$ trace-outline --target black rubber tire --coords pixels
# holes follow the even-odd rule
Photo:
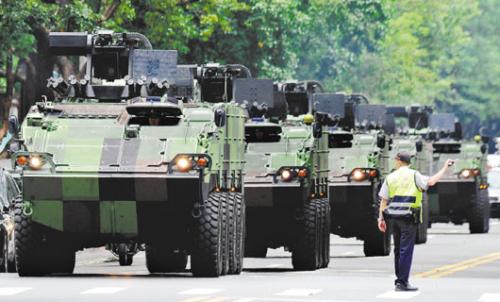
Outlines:
[[[221,212],[221,192],[211,192],[200,211],[200,217],[194,219],[193,238],[193,246],[191,254],[191,267],[193,275],[199,277],[219,277],[222,273],[222,228],[221,223],[223,219]]]
[[[292,251],[292,264],[295,270],[310,271],[315,270],[320,267],[320,251],[321,247],[320,242],[321,235],[320,237],[321,222],[319,218],[320,214],[321,203],[321,199],[314,199],[305,204],[301,212],[303,218],[299,222],[298,220],[297,235]]]
[[[423,244],[427,242],[428,229],[429,225],[429,204],[428,197],[426,193],[423,194],[422,207],[422,223],[419,223],[417,227],[417,231],[415,243],[418,244]]]
[[[15,252],[13,248],[11,240],[14,240],[8,238],[7,231],[4,229],[0,229],[0,272],[12,273],[16,273]]]
[[[119,256],[119,262],[120,266],[131,266],[133,262],[133,255],[131,255],[127,253],[121,253],[117,256]]]
[[[477,187],[475,199],[472,204],[469,214],[469,227],[470,233],[489,233],[490,208],[489,199],[487,190],[480,190]]]
[[[229,263],[230,263],[231,237],[230,230],[233,218],[229,212],[230,205],[229,202],[229,192],[222,192],[220,201],[221,211],[221,217],[220,217],[222,224],[221,223],[222,229],[222,275],[228,275],[230,267]]]
[[[0,273],[2,273],[6,272],[6,268],[7,264],[6,265],[7,259],[6,240],[6,236],[5,231],[1,226],[0,228]]]
[[[230,253],[229,274],[240,274],[242,270],[243,266],[244,244],[245,216],[245,207],[243,199],[242,194],[238,192],[233,192],[235,193],[231,193],[229,198],[232,209],[231,213],[233,222],[231,225],[232,228],[230,244]]]
[[[188,259],[187,255],[180,251],[174,251],[171,249],[164,247],[157,247],[150,245],[146,245],[146,267],[150,273],[160,273],[181,272],[185,271],[187,265]]]
[[[38,276],[56,273],[69,274],[73,273],[75,262],[75,251],[68,247],[62,245],[64,240],[50,236],[49,231],[45,232],[39,227],[32,222],[31,217],[23,214],[21,201],[16,201],[14,214],[15,226],[15,254],[16,268],[19,276]],[[49,239],[44,243],[41,239],[43,232]]]
[[[10,247],[8,247],[7,253],[6,272],[9,273],[15,273],[17,272],[16,268],[15,253],[15,246],[14,248]],[[13,240],[15,239],[10,239]]]
[[[392,241],[390,228],[389,225],[385,233],[380,232],[377,225],[374,225],[365,238],[363,246],[364,248],[364,253],[366,257],[379,256],[389,256],[391,249],[391,241]]]
[[[330,260],[330,239],[331,217],[331,209],[330,204],[328,199],[322,199],[322,211],[321,215],[322,219],[322,224],[321,233],[323,237],[321,242],[322,248],[322,260],[320,268],[325,268],[329,266]]]

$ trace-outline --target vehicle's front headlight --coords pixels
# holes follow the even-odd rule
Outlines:
[[[367,179],[371,180],[379,176],[379,174],[378,170],[369,168],[356,168],[351,171],[349,178],[350,180],[359,181],[363,181]]]
[[[182,172],[184,173],[195,170],[202,170],[206,168],[210,168],[211,164],[211,159],[209,155],[205,154],[177,154],[172,160],[169,164],[169,173],[172,173],[174,171]]]
[[[463,169],[459,174],[460,177],[466,179],[481,175],[480,174],[480,170],[478,169]]]
[[[52,159],[52,155],[47,153],[41,153],[21,151],[13,154],[12,158],[13,168],[19,167],[25,169],[36,170],[40,170],[49,164],[51,169],[55,169],[55,166]]]
[[[278,170],[276,175],[279,175],[281,181],[284,182],[290,182],[296,180],[302,181],[304,179],[308,176],[309,176],[309,172],[307,168],[305,167],[294,166],[290,166],[288,167],[282,167]],[[276,177],[274,181],[277,181]]]

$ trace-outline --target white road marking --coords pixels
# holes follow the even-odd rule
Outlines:
[[[215,288],[191,288],[193,289],[186,290],[178,293],[178,294],[183,295],[211,295],[217,293],[219,293],[223,291],[223,289]]]
[[[344,256],[347,256],[355,254],[352,252],[345,252],[341,254]]]
[[[436,238],[436,235],[429,235],[428,234],[427,239],[432,239]]]
[[[267,267],[265,268],[274,268],[281,267],[284,265],[282,264],[270,264],[265,266]]]
[[[289,289],[278,293],[275,295],[282,296],[289,296],[304,297],[314,295],[319,293],[323,290],[319,289],[318,289],[298,288],[294,289]]]
[[[95,287],[82,292],[80,293],[83,294],[113,294],[126,289],[125,287]]]
[[[377,296],[377,298],[392,299],[410,299],[419,295],[420,293],[419,291],[409,292],[403,292],[389,291]]]
[[[479,299],[478,301],[481,302],[500,302],[500,293],[484,293]]]
[[[0,287],[0,296],[9,296],[18,294],[28,290],[33,289],[30,287]]]

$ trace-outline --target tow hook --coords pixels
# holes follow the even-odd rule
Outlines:
[[[22,206],[22,211],[23,215],[28,217],[32,215],[33,213],[32,203],[29,201],[25,201]]]

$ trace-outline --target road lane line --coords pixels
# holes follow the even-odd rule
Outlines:
[[[180,295],[212,295],[221,292],[225,290],[218,288],[194,288],[187,290],[177,293]]]
[[[430,235],[430,233],[427,237],[427,239],[432,239],[436,238],[436,235]]]
[[[460,271],[479,266],[480,265],[500,260],[500,255],[497,256],[486,259],[485,259],[469,264],[460,266],[445,272],[440,273],[432,276],[431,278],[438,278],[452,274]]]
[[[18,294],[32,289],[31,287],[0,287],[0,296],[10,296]]]
[[[500,293],[485,293],[479,298],[478,302],[500,302]]]
[[[304,297],[314,295],[319,293],[323,290],[319,289],[301,288],[297,288],[293,289],[289,289],[278,293],[275,295],[282,296],[289,296]]]
[[[388,299],[410,299],[415,297],[419,295],[420,293],[419,291],[409,292],[401,292],[393,291],[389,291],[387,292],[386,292],[377,296],[377,298]]]
[[[95,287],[81,292],[82,295],[89,294],[113,294],[126,289],[125,287]]]
[[[483,264],[495,261],[500,259],[500,252],[490,254],[473,258],[456,263],[439,267],[435,269],[428,271],[415,274],[414,277],[421,277],[438,278],[444,276],[463,270],[477,266]]]
[[[354,252],[345,252],[341,254],[344,256],[349,256],[354,254]]]

